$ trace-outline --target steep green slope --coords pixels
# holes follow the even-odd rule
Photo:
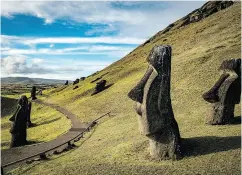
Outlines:
[[[54,139],[58,136],[63,134],[68,131],[71,127],[71,121],[66,118],[63,114],[47,106],[42,105],[32,102],[31,118],[32,124],[33,122],[36,126],[27,129],[27,139],[30,143],[31,144],[49,141]],[[12,122],[9,121],[9,118],[12,116],[16,109],[17,100],[15,95],[15,98],[1,97],[1,149],[5,149],[9,148],[11,140],[11,137],[10,130]]]
[[[219,77],[218,68],[223,60],[230,58],[236,58],[240,57],[241,49],[241,31],[240,27],[241,17],[241,11],[240,2],[224,10],[218,12],[198,22],[183,26],[174,30],[170,30],[166,33],[160,32],[153,37],[151,41],[140,46],[122,59],[94,75],[89,77],[78,84],[79,88],[73,91],[73,85],[57,90],[52,90],[44,91],[45,94],[50,95],[45,99],[49,102],[58,104],[70,110],[78,116],[83,121],[89,121],[111,110],[115,116],[107,118],[88,135],[85,140],[77,143],[78,147],[74,150],[63,155],[57,156],[47,162],[43,162],[21,167],[15,170],[14,173],[19,174],[129,174],[240,174],[240,124],[235,125],[217,126],[204,125],[204,118],[209,114],[210,104],[206,103],[201,97],[202,93],[209,89]],[[154,45],[159,45],[162,44],[167,44],[171,45],[173,49],[172,60],[171,91],[174,114],[179,125],[181,135],[184,140],[186,148],[186,155],[182,160],[173,162],[171,161],[157,161],[149,159],[148,143],[147,139],[139,134],[138,128],[137,115],[133,108],[134,102],[127,97],[129,90],[140,80],[147,68],[146,58]],[[108,84],[113,84],[111,87],[100,93],[93,96],[90,95],[94,89],[96,83],[89,83],[102,75],[107,80]],[[240,117],[240,112],[239,105],[237,105],[235,114]]]

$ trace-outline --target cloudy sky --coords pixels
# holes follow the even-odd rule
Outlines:
[[[85,2],[75,1],[71,2],[41,1],[29,2],[19,1],[13,2],[6,1],[1,3],[1,77],[16,76],[22,76],[42,78],[61,79],[68,79],[73,80],[82,76],[86,76],[98,70],[100,70],[129,53],[140,44],[171,23],[182,17],[205,3],[204,1],[182,2],[173,1],[149,2]]]

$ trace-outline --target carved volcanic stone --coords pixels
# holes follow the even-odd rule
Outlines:
[[[27,124],[29,112],[28,101],[27,97],[25,95],[21,96],[21,97],[18,102],[17,108],[15,112],[11,118],[9,119],[12,123],[13,122],[10,132],[12,136],[10,147],[14,147],[21,146],[27,144],[26,135],[27,137]]]
[[[80,80],[80,81],[84,81],[85,79],[85,77],[81,77]]]
[[[170,94],[170,82],[171,60],[171,46],[155,46],[150,53],[147,59],[149,65],[147,70],[144,76],[141,80],[128,94],[129,98],[137,102],[136,105],[136,111],[139,115],[138,119],[141,133],[149,138],[150,148],[150,153],[152,157],[160,159],[177,159],[181,157],[180,136],[178,125],[174,117],[171,103]]]
[[[210,103],[212,103],[212,108],[211,115],[207,117],[207,119],[206,123],[213,125],[220,124],[228,124],[232,122],[234,117],[234,112],[235,104],[239,104],[240,102],[241,88],[241,59],[231,59],[223,62],[220,67],[221,75],[219,79],[211,89],[207,92],[202,95],[203,99]]]
[[[64,85],[68,85],[68,80],[67,80]]]
[[[94,91],[92,95],[96,94],[104,90],[105,89],[106,81],[107,80],[101,80],[100,82],[96,83],[95,91]]]
[[[73,83],[73,85],[78,84],[79,83],[79,79],[76,79]]]
[[[33,126],[32,122],[31,121],[31,114],[32,104],[30,101],[28,104],[28,109],[27,122],[27,126],[28,128]]]
[[[36,88],[37,87],[33,86],[31,92],[31,96],[32,100],[38,99],[36,97]]]

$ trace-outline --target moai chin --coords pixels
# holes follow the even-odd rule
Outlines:
[[[31,92],[31,96],[32,100],[38,99],[36,97],[36,88],[37,87],[33,86]]]
[[[129,98],[137,102],[135,107],[136,111],[139,115],[138,119],[141,133],[149,138],[150,148],[150,153],[152,157],[160,159],[160,160],[169,159],[175,160],[181,157],[181,141],[178,125],[174,117],[171,102],[170,93],[170,89],[171,55],[171,50],[172,50],[170,46],[155,46],[150,53],[147,59],[149,65],[147,70],[144,76],[141,80],[128,94]]]
[[[221,65],[219,69],[221,71],[221,75],[219,79],[211,89],[207,92],[202,95],[203,99],[210,103],[212,103],[212,109],[211,114],[207,117],[206,122],[208,124],[215,125],[228,124],[232,122],[234,117],[234,112],[235,104],[239,104],[240,102],[241,88],[241,59],[232,59],[228,60],[225,60]]]

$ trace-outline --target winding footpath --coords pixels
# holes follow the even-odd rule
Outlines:
[[[53,154],[53,151],[61,151],[66,148],[67,144],[68,141],[79,136],[82,133],[89,127],[88,124],[85,124],[79,121],[81,120],[76,117],[76,116],[69,111],[57,105],[51,104],[38,100],[34,100],[34,102],[51,107],[55,109],[63,114],[72,121],[72,126],[70,130],[66,133],[57,137],[57,138],[51,141],[32,145],[29,145],[21,147],[12,148],[4,150],[1,150],[1,165],[4,169],[8,170],[13,168],[17,165],[16,164],[12,165],[10,165],[12,162],[25,163],[27,158],[30,157],[32,158],[28,160],[32,160],[39,157],[39,153],[44,152],[51,154]],[[58,146],[63,144],[62,148]],[[34,157],[32,156],[37,155]],[[52,151],[47,151],[50,150]]]

